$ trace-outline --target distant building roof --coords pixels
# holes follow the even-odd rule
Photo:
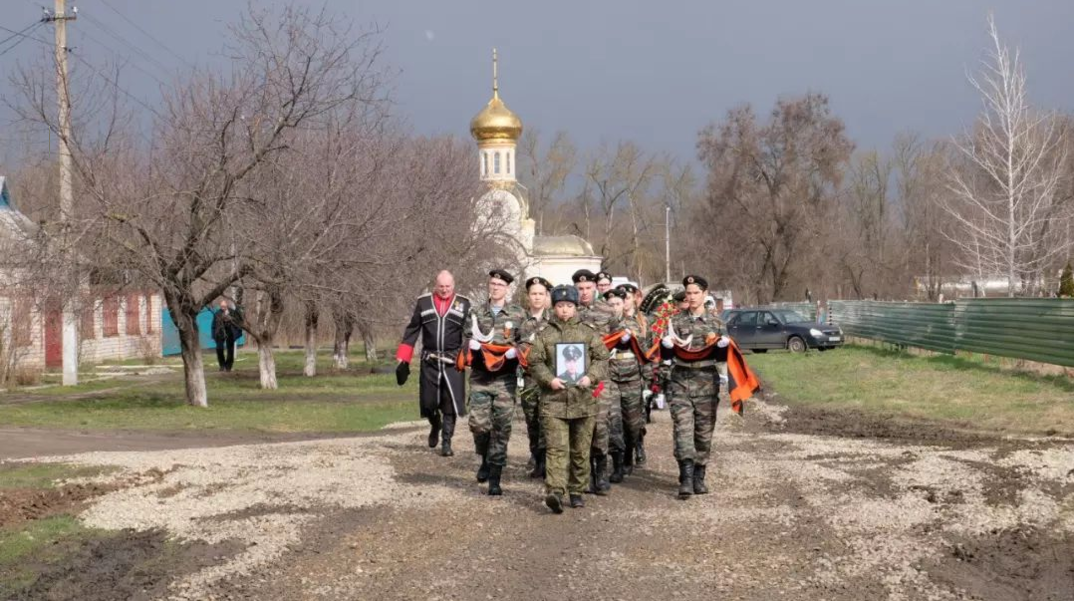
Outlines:
[[[593,248],[586,240],[576,235],[562,235],[560,236],[535,236],[533,247],[533,254],[542,256],[555,255],[586,257],[594,256]]]

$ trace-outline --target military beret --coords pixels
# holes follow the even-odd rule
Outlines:
[[[563,354],[564,358],[568,360],[576,360],[582,357],[582,352],[580,348],[572,345],[573,346],[568,346],[564,349]]]
[[[546,279],[540,276],[535,276],[526,280],[525,287],[527,291],[534,285],[540,285],[550,291],[553,287],[551,283]]]
[[[617,288],[625,291],[631,293],[637,293],[639,290],[637,286],[633,284],[628,282],[629,283],[624,283],[617,286]]]
[[[605,292],[603,296],[605,300],[610,300],[611,297],[619,297],[622,301],[626,299],[627,292],[619,288],[612,288]]]
[[[596,273],[594,277],[595,281],[598,282],[605,279],[611,282],[612,278],[611,274],[605,271],[601,271]]]
[[[509,273],[504,270],[500,269],[494,269],[489,272],[489,278],[497,278],[502,280],[508,285],[512,283],[515,279]]]
[[[553,305],[559,302],[570,302],[576,305],[579,303],[579,294],[577,289],[572,286],[567,286],[561,285],[555,287],[552,291],[551,298]]]
[[[595,282],[596,280],[595,275],[590,271],[586,269],[581,269],[572,274],[572,281],[576,284],[580,282]]]
[[[686,296],[685,290],[680,290],[673,295],[672,298],[675,302],[680,303],[685,302]]]
[[[684,287],[691,284],[697,285],[701,290],[708,290],[708,282],[703,277],[695,275],[689,275],[684,278],[682,282]]]

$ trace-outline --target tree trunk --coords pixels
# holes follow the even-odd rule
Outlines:
[[[333,356],[335,363],[337,369],[344,370],[348,368],[349,362],[349,341],[353,328],[353,320],[349,313],[342,311],[335,313],[335,324],[336,328],[333,349]]]
[[[267,390],[274,390],[278,388],[275,359],[272,344],[272,335],[261,339],[258,344],[259,371],[260,375],[260,388]]]
[[[307,301],[306,306],[305,323],[306,327],[305,338],[305,364],[303,374],[308,377],[312,377],[316,375],[316,339],[319,315],[316,303],[312,301]]]
[[[203,360],[200,345],[200,337],[196,320],[197,312],[190,314],[173,310],[172,314],[179,333],[184,371],[186,400],[189,405],[203,408],[208,406]]]
[[[378,359],[378,355],[376,347],[376,341],[371,327],[365,323],[359,324],[359,331],[363,341],[365,352],[366,363],[371,367],[377,363]]]

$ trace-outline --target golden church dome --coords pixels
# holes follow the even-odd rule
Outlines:
[[[493,96],[486,106],[472,119],[470,127],[472,135],[479,143],[483,142],[503,140],[508,141],[517,141],[521,136],[523,127],[520,119],[516,114],[509,110],[498,95],[497,68],[497,57],[494,49],[493,64]]]

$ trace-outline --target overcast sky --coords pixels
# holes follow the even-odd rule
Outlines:
[[[658,3],[651,0],[500,2],[452,0],[328,0],[328,9],[345,13],[361,23],[376,22],[385,28],[386,60],[398,70],[395,85],[399,110],[417,132],[467,134],[469,120],[491,96],[491,48],[499,48],[501,96],[529,128],[568,131],[583,148],[627,138],[649,149],[692,160],[698,129],[747,101],[764,114],[779,96],[814,90],[826,93],[859,147],[887,147],[897,132],[911,129],[933,138],[961,131],[980,106],[965,78],[987,51],[986,14],[993,9],[1003,38],[1022,49],[1034,104],[1061,110],[1073,109],[1074,0],[1016,0],[782,1]],[[152,103],[159,86],[146,73],[212,61],[226,34],[225,26],[246,6],[243,0],[87,0],[77,3],[80,19],[72,25],[70,46],[87,61],[101,66],[121,55],[142,69],[126,68],[123,84],[132,94]],[[0,0],[0,25],[17,31],[34,22],[53,0]],[[0,70],[6,76],[45,47],[29,40],[0,58]],[[38,27],[33,34],[51,40],[51,26]],[[119,11],[159,42],[154,42],[109,7]]]

